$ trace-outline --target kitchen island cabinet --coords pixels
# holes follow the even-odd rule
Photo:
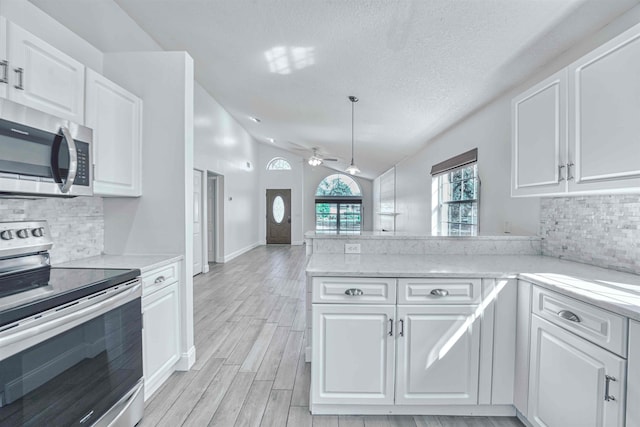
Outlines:
[[[388,312],[380,319],[391,320],[396,350],[393,368],[393,404],[352,402],[336,394],[331,404],[316,400],[319,381],[332,367],[314,367],[323,350],[316,338],[316,322],[310,330],[313,337],[311,352],[312,371],[311,412],[321,414],[380,414],[517,415],[528,425],[555,427],[570,425],[577,419],[581,425],[638,426],[636,405],[628,404],[637,395],[640,318],[640,276],[538,255],[414,255],[313,253],[306,266],[313,320],[320,307],[345,305],[380,308],[395,300],[395,311]],[[389,343],[391,329],[379,321],[374,337],[381,342]],[[342,367],[341,388],[349,390],[348,370]],[[442,364],[430,377],[427,363]],[[377,385],[388,375],[388,369],[376,375]],[[342,339],[341,344],[350,349],[356,340]],[[450,303],[442,296],[448,280]],[[582,322],[574,322],[564,309],[576,314]],[[345,318],[340,330],[349,328],[349,321]],[[340,293],[337,285],[342,281],[345,287]],[[470,325],[480,331],[478,339]],[[362,293],[352,291],[362,284]],[[351,300],[350,305],[335,300]]]

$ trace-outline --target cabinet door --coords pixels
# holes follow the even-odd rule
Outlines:
[[[393,381],[395,348],[393,327],[395,306],[353,305],[331,305],[313,304],[313,354],[311,399],[313,404],[394,404]]]
[[[480,344],[480,326],[476,314],[477,306],[398,306],[398,354],[396,388],[396,404],[440,405],[463,404],[478,404],[478,391]]]
[[[80,63],[15,24],[8,22],[7,27],[8,54],[10,69],[8,97],[17,102],[28,106],[80,124],[84,124],[84,66]]]
[[[144,298],[142,302],[143,318],[143,367],[145,383],[145,400],[151,396],[174,370],[174,366],[179,358],[179,293],[178,281]]]
[[[142,103],[139,98],[92,70],[88,69],[86,75],[87,79],[86,90],[86,125],[94,130],[94,136],[93,145],[95,170],[94,175],[94,193],[99,195],[114,196],[141,196],[141,115]]]
[[[570,148],[570,159],[575,165],[571,171],[574,179],[568,181],[570,191],[596,191],[634,189],[640,192],[640,144],[638,140],[640,133],[640,78],[640,26],[636,26],[580,59],[569,67],[571,87],[570,96],[572,101],[571,128],[570,139],[573,143]]]
[[[562,193],[566,191],[565,166],[567,135],[567,75],[565,69],[540,83],[512,100],[512,196],[531,196]]]
[[[7,37],[6,19],[0,15],[0,97],[5,99],[8,95],[8,88],[9,66],[7,51],[6,41]]]
[[[626,361],[619,357],[545,320],[533,314],[532,319],[528,419],[534,426],[557,427],[605,427],[624,426],[624,407],[626,384]],[[608,396],[613,396],[616,400],[604,400],[608,381]],[[615,379],[607,381],[607,375]]]

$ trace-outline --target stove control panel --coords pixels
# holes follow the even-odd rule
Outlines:
[[[21,222],[0,222],[0,258],[44,251],[51,249],[53,244],[51,238],[47,222],[45,221],[23,221]]]

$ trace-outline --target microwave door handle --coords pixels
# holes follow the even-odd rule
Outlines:
[[[77,151],[75,143],[68,128],[63,125],[60,129],[62,134],[67,141],[67,144],[69,152],[69,167],[66,181],[62,184],[60,188],[62,193],[67,193],[70,189],[74,182],[77,172],[77,168],[78,164],[77,159]]]

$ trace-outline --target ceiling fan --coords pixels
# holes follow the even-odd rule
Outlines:
[[[338,161],[338,159],[336,158],[329,158],[323,157],[318,155],[317,150],[318,152],[318,148],[314,147],[313,149],[312,147],[313,153],[313,155],[308,159],[308,163],[312,166],[317,166],[322,164],[323,162],[328,161]]]

